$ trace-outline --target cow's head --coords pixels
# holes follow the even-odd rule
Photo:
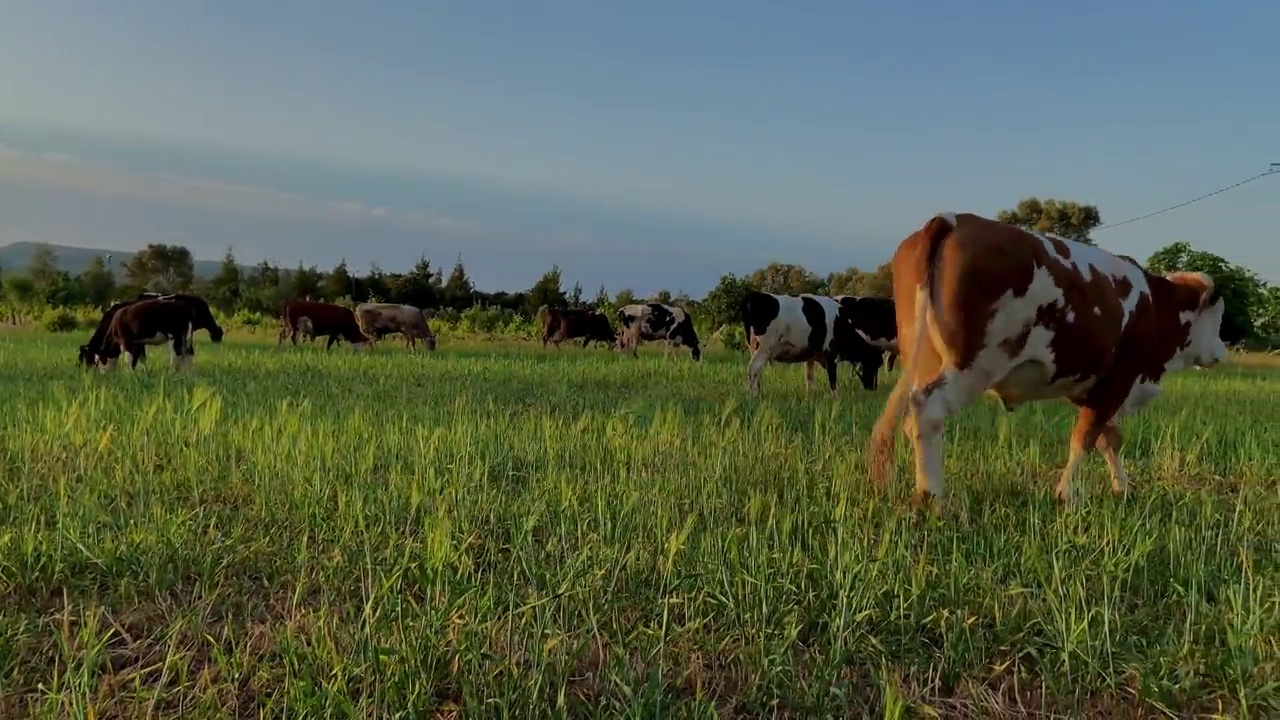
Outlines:
[[[91,346],[87,344],[79,345],[78,352],[78,358],[77,363],[83,365],[87,368],[92,368],[98,364],[97,354]]]
[[[426,346],[428,351],[434,352],[437,347],[437,338],[435,335],[428,332],[424,340]]]
[[[1197,272],[1174,272],[1164,276],[1178,287],[1180,297],[1186,297],[1186,302],[1179,304],[1179,319],[1190,326],[1180,354],[1187,362],[1201,369],[1208,369],[1220,363],[1227,356],[1227,348],[1220,336],[1221,325],[1225,309],[1225,301],[1218,293],[1213,279],[1208,274]]]
[[[878,351],[870,354],[860,362],[855,363],[856,372],[864,388],[868,390],[875,390],[878,386],[878,374],[880,369],[884,362],[883,354]]]
[[[855,327],[849,314],[841,312],[834,323],[833,346],[839,359],[855,365],[859,377],[865,389],[873,390],[877,387],[879,371],[884,362],[883,352],[872,344],[868,336]]]

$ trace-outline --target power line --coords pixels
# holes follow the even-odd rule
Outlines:
[[[1091,232],[1109,229],[1141,220],[1171,211],[1228,191],[1263,177],[1275,174],[1280,174],[1280,163],[1273,163],[1269,170],[1209,193],[1163,209],[1124,220],[1120,222],[1104,225],[1094,229]]]

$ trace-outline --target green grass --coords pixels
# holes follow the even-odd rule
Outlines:
[[[1070,406],[1044,403],[1006,415],[985,399],[948,426],[948,493],[967,513],[947,520],[908,512],[910,458],[900,442],[897,481],[887,497],[867,487],[863,449],[889,388],[866,393],[843,367],[840,399],[805,394],[800,366],[765,368],[763,402],[746,400],[744,355],[712,351],[702,364],[650,351],[635,359],[599,350],[453,342],[424,358],[388,343],[370,356],[306,347],[277,352],[271,340],[232,337],[220,348],[199,334],[195,374],[175,377],[162,347],[139,374],[94,375],[72,365],[81,334],[0,333],[0,717],[389,717],[822,715],[898,717],[929,708],[948,716],[1091,712],[1116,717],[1201,713],[1261,717],[1279,713],[1280,372],[1238,365],[1169,379],[1162,399],[1123,426],[1132,496],[1114,500],[1098,455],[1082,467],[1080,504],[1062,512],[1049,497],[1073,421]]]

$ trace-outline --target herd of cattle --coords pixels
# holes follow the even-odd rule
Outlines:
[[[896,429],[901,419],[915,453],[915,502],[931,498],[941,511],[943,494],[942,435],[944,421],[984,394],[994,395],[1008,412],[1023,404],[1061,397],[1079,408],[1068,457],[1054,492],[1069,501],[1071,479],[1086,454],[1096,448],[1104,455],[1116,494],[1127,492],[1127,480],[1119,456],[1118,419],[1143,409],[1157,397],[1163,375],[1189,367],[1208,369],[1225,359],[1227,349],[1219,335],[1225,305],[1209,275],[1194,272],[1150,273],[1134,259],[1085,244],[1022,229],[976,215],[947,213],[934,216],[899,244],[891,261],[894,298],[749,293],[740,312],[749,347],[748,385],[758,396],[760,372],[768,362],[806,363],[806,387],[812,387],[814,364],[824,366],[834,395],[838,362],[854,363],[863,386],[872,390],[887,351],[891,370],[898,353],[904,368],[872,433],[869,454],[872,477],[882,484],[887,476]],[[135,367],[149,345],[172,343],[176,366],[189,367],[193,356],[192,333],[203,328],[216,343],[224,336],[203,299],[194,296],[147,294],[107,309],[89,343],[79,348],[83,364],[110,369],[124,351]],[[617,329],[603,312],[553,308],[544,313],[542,344],[572,339],[609,344],[616,350],[634,349],[643,340],[690,348],[695,361],[702,355],[692,319],[685,308],[650,302],[620,308]],[[359,350],[390,333],[402,333],[412,348],[420,338],[433,350],[436,342],[420,309],[405,305],[363,304],[355,309],[303,299],[285,305],[278,345],[288,336],[328,337],[326,348],[343,339]]]
[[[893,302],[886,298],[805,295],[793,296],[751,292],[742,305],[742,320],[752,351],[749,374],[751,391],[759,394],[759,373],[767,362],[807,363],[806,387],[812,387],[814,364],[825,366],[833,395],[836,391],[836,364],[843,360],[856,366],[864,388],[874,389],[887,351],[891,370],[897,341]],[[143,293],[136,298],[114,304],[105,311],[91,339],[79,348],[80,363],[107,371],[113,369],[122,354],[128,355],[131,368],[145,359],[147,345],[172,344],[174,363],[178,369],[190,368],[194,355],[193,333],[205,329],[216,344],[224,337],[205,299],[195,295]],[[629,350],[635,355],[641,342],[665,342],[667,348],[688,347],[695,362],[702,355],[692,316],[682,307],[663,303],[629,304],[619,309],[617,330],[606,314],[594,310],[549,308],[543,313],[542,346],[582,338],[584,349],[593,342],[607,343],[617,351]],[[390,334],[402,334],[411,350],[421,339],[428,350],[436,349],[436,340],[422,309],[409,305],[387,303],[361,303],[354,308],[309,300],[292,300],[284,305],[278,347],[287,336],[295,346],[300,335],[311,340],[327,336],[326,350],[344,340],[358,351]]]

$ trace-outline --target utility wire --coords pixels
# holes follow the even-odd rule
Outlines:
[[[1187,201],[1156,211],[1124,220],[1120,222],[1108,224],[1093,229],[1090,233],[1109,229],[1141,220],[1161,214],[1183,207],[1215,195],[1223,193],[1263,177],[1275,174],[1280,174],[1280,170],[1274,168],[1233,184]]]

